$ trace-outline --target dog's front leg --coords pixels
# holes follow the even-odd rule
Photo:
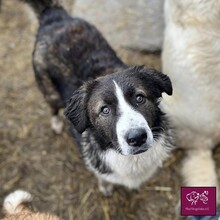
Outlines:
[[[107,197],[112,196],[113,188],[113,184],[106,181],[100,178],[98,178],[99,189],[102,194]]]

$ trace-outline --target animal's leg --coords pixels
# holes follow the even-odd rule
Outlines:
[[[187,155],[183,162],[182,167],[182,175],[186,186],[212,186],[216,187],[218,186],[217,177],[214,160],[213,159],[212,154],[212,150],[210,149],[197,149],[199,150],[193,149],[195,150],[187,150]]]
[[[110,183],[101,179],[101,178],[98,179],[99,183],[99,188],[100,192],[102,192],[104,196],[108,196],[108,197],[112,195],[113,189],[113,184]]]
[[[49,106],[50,106],[52,115],[51,122],[51,127],[53,131],[57,134],[61,134],[63,129],[64,124],[63,121],[59,115],[59,110],[64,107],[59,93],[58,92],[49,76],[48,72],[42,69],[40,71],[35,69],[35,75],[38,86],[44,97]]]

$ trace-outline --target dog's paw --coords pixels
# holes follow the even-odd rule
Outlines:
[[[64,124],[64,123],[60,117],[58,116],[52,116],[51,121],[51,128],[54,132],[56,134],[61,134],[63,130]]]
[[[113,190],[113,184],[107,182],[102,180],[99,180],[99,189],[102,194],[107,197],[108,197],[112,196]]]

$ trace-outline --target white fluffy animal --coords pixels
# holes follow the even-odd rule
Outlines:
[[[165,7],[165,21],[166,25],[164,45],[162,58],[163,64],[163,72],[169,75],[172,81],[174,90],[174,94],[172,98],[166,97],[166,110],[170,115],[176,128],[177,138],[177,145],[185,149],[187,154],[183,164],[182,172],[186,186],[217,186],[217,179],[214,162],[212,156],[212,149],[219,144],[220,140],[220,0],[166,0]]]
[[[29,207],[26,205],[32,201],[32,197],[28,192],[21,190],[17,190],[7,196],[4,201],[3,205],[4,213],[5,211],[5,216],[3,220],[60,220],[60,218],[54,215],[44,213],[40,213],[38,212],[34,213],[31,209],[27,208]]]

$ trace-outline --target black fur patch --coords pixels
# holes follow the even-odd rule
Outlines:
[[[102,174],[108,174],[112,173],[112,170],[108,167],[103,159],[103,157],[107,149],[111,147],[111,143],[106,143],[106,142],[102,137],[100,140],[100,136],[97,140],[93,133],[89,130],[83,133],[81,140],[81,147],[79,148],[82,156],[88,167],[89,168],[95,169],[98,172]]]

